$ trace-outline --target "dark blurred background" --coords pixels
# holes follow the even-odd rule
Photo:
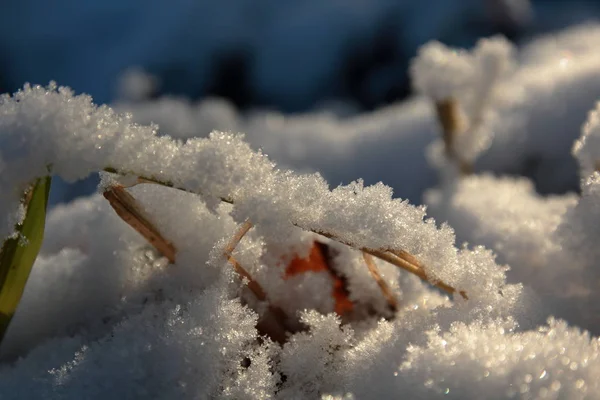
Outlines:
[[[204,0],[52,0],[4,0],[0,6],[0,92],[14,92],[26,82],[46,84],[51,80],[92,95],[97,103],[107,103],[115,99],[120,75],[130,67],[138,67],[158,77],[160,84],[154,95],[170,94],[183,95],[192,99],[214,96],[227,98],[239,108],[266,107],[286,112],[298,112],[314,109],[325,102],[342,100],[361,110],[368,110],[406,97],[411,92],[406,69],[417,48],[428,40],[437,39],[451,45],[470,47],[480,37],[500,33],[519,43],[535,35],[600,17],[600,2],[572,0]]]

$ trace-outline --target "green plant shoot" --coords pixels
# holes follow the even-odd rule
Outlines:
[[[17,308],[32,268],[42,244],[44,233],[46,211],[51,183],[51,177],[39,178],[26,193],[23,201],[26,209],[24,221],[16,226],[17,235],[5,240],[0,251],[0,342],[6,333],[10,322]]]

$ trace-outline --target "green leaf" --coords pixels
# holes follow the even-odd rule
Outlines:
[[[0,343],[5,334],[19,303],[32,268],[42,244],[44,232],[46,211],[51,181],[49,176],[37,180],[25,194],[23,202],[26,209],[24,221],[16,226],[17,235],[5,240],[0,251]]]

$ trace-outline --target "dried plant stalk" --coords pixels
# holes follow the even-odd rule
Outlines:
[[[401,250],[397,250],[391,249],[387,251],[406,261],[422,269],[422,266],[419,260],[408,252]]]
[[[231,239],[224,251],[224,255],[228,258],[230,257],[237,246],[242,239],[253,226],[249,220],[246,220]]]
[[[402,250],[377,250],[365,248],[360,248],[340,238],[335,234],[318,230],[313,228],[305,227],[291,220],[293,225],[301,229],[315,233],[351,247],[356,248],[369,254],[388,262],[413,274],[446,292],[450,294],[457,292],[455,288],[442,282],[436,282],[429,279],[419,261],[413,256]],[[171,182],[164,182],[154,178],[144,177],[139,177],[137,182],[155,184],[180,190],[187,192],[189,191],[176,185]],[[113,168],[106,168],[105,172],[127,174],[126,172],[121,172]],[[234,204],[234,200],[230,198],[221,197],[220,200],[225,203]],[[466,292],[460,291],[459,293],[463,298],[468,299]]]
[[[376,257],[386,261],[415,275],[427,282],[450,294],[455,294],[457,290],[444,282],[434,281],[428,278],[424,270],[420,265],[416,265],[396,255],[391,252],[378,250],[364,249],[362,250]],[[465,291],[460,291],[458,293],[465,299],[469,299]]]
[[[385,298],[391,311],[395,313],[398,311],[398,304],[397,300],[393,294],[391,289],[386,282],[385,282],[380,274],[372,256],[370,254],[363,252],[363,257],[371,275],[377,283]]]
[[[131,195],[121,186],[115,186],[102,193],[120,218],[139,233],[162,255],[168,259],[170,263],[175,263],[176,250],[173,244],[164,238],[156,227],[154,226],[145,212],[132,195]]]
[[[242,225],[235,234],[227,245],[223,253],[227,260],[234,268],[239,275],[247,279],[248,283],[248,287],[259,301],[266,301],[266,293],[259,283],[252,278],[245,268],[231,255],[239,243],[246,234],[253,226],[251,222],[247,219]],[[268,310],[260,319],[257,324],[257,328],[260,333],[269,337],[273,340],[281,344],[287,341],[287,332],[291,331],[286,323],[287,317],[281,308],[273,305],[269,305]]]
[[[435,104],[437,116],[442,127],[442,136],[445,146],[446,153],[450,156],[453,156],[454,150],[454,144],[456,136],[460,133],[462,126],[460,115],[459,102],[454,98],[448,98],[436,102]]]
[[[415,257],[404,251],[400,250],[376,250],[363,247],[358,249],[373,256],[388,262],[417,276],[427,282],[450,294],[454,294],[457,290],[451,286],[444,283],[434,281],[428,278],[423,267]],[[314,230],[310,230],[313,232],[346,245],[350,247],[357,248],[356,246],[338,237],[334,234],[329,232]],[[459,293],[463,298],[468,299],[466,292],[460,291]]]
[[[266,294],[263,289],[258,282],[255,281],[245,268],[243,268],[239,262],[232,256],[228,256],[227,260],[234,268],[237,273],[248,281],[248,287],[256,297],[259,301],[266,301]]]
[[[151,223],[150,219],[132,195],[127,192],[123,186],[117,185],[104,192],[103,194],[117,214],[122,219],[139,233],[164,256],[168,259],[170,263],[174,263],[176,251],[174,246],[162,236],[156,227]],[[286,342],[288,329],[285,323],[286,317],[283,311],[278,307],[269,305],[268,312],[258,321],[257,328],[260,333],[281,344]],[[247,220],[236,233],[226,247],[224,253],[227,260],[233,266],[237,273],[248,280],[248,287],[259,301],[266,301],[266,293],[262,288],[232,255],[235,248],[244,236],[253,226]],[[163,184],[158,181],[140,178],[138,183],[148,183]]]
[[[259,300],[262,301],[266,300],[266,294],[263,289],[241,265],[232,255],[233,252],[241,240],[252,227],[252,223],[248,220],[246,220],[231,239],[225,248],[223,254],[228,262],[233,266],[237,273],[248,280],[248,287]]]
[[[446,155],[456,163],[462,175],[467,175],[472,173],[472,165],[468,162],[462,159],[458,154],[455,147],[456,143],[456,138],[462,131],[464,127],[464,123],[461,116],[460,105],[458,101],[454,98],[451,97],[446,99],[438,101],[435,104],[437,116],[442,128],[442,136],[444,143]]]

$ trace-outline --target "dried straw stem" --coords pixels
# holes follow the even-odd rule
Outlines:
[[[315,233],[364,252],[390,263],[411,273],[416,275],[423,280],[450,294],[454,294],[457,290],[451,286],[444,283],[434,281],[428,278],[422,265],[414,256],[402,250],[395,250],[391,249],[385,250],[377,250],[364,247],[360,248],[340,238],[335,234],[307,227],[292,221],[293,225],[301,229]],[[153,177],[138,177],[138,183],[147,183],[156,184],[188,192],[189,190],[179,187],[171,182],[164,182],[154,178]],[[236,236],[232,239],[233,247],[229,253],[231,253],[243,235],[251,228],[251,224],[247,221],[242,227]],[[104,171],[112,173],[127,174],[112,168],[106,168]],[[226,203],[234,204],[234,200],[226,197],[221,197],[220,200]],[[459,293],[463,298],[468,299],[466,292],[460,291]],[[233,240],[245,229],[245,230],[235,243]],[[250,282],[254,282],[249,277],[240,272],[240,273],[248,278]],[[227,259],[231,258],[231,254],[226,254]],[[240,265],[241,271],[243,269]]]
[[[413,256],[402,250],[379,250],[362,247],[359,250],[390,263],[415,275],[434,286],[450,294],[454,294],[457,290],[451,286],[441,282],[432,280],[428,278],[422,264]],[[354,245],[338,237],[332,233],[323,231],[311,230],[313,232],[351,247],[356,248]],[[463,298],[468,299],[466,292],[460,291],[459,293]]]
[[[460,133],[462,125],[460,118],[459,102],[454,98],[449,98],[437,101],[435,104],[437,116],[442,128],[442,137],[444,142],[447,155],[454,156],[454,145],[456,136]]]
[[[266,294],[264,290],[257,281],[254,280],[251,276],[232,255],[233,252],[239,243],[246,234],[253,226],[251,222],[247,219],[242,225],[231,239],[225,248],[223,254],[228,262],[233,266],[237,273],[248,280],[248,288],[251,290],[258,300],[262,301],[266,301]]]
[[[458,291],[455,288],[443,282],[433,280],[427,277],[426,272],[420,264],[416,265],[405,259],[391,252],[378,250],[364,249],[364,251],[374,256],[384,260],[417,276],[427,282],[452,295]],[[465,299],[469,299],[465,291],[459,291],[459,294]],[[413,255],[409,256],[414,259]]]
[[[233,252],[242,239],[253,226],[249,220],[246,220],[231,239],[227,245],[223,253],[227,260],[234,268],[238,274],[247,279],[248,283],[248,287],[259,301],[265,301],[267,300],[265,291],[258,282],[254,280],[251,276],[232,255]],[[269,304],[268,311],[260,319],[257,324],[257,329],[263,334],[269,337],[273,340],[281,344],[287,342],[287,336],[286,332],[290,330],[286,324],[286,316],[282,309],[276,306]]]
[[[398,304],[397,300],[393,294],[391,289],[386,282],[385,282],[380,274],[372,256],[370,254],[363,252],[363,257],[371,275],[375,281],[376,281],[386,300],[390,309],[394,313],[398,311]]]
[[[115,186],[104,193],[104,197],[108,200],[115,211],[125,222],[137,231],[164,256],[174,264],[176,251],[174,246],[162,236],[156,227],[151,223],[149,218],[135,199],[127,192],[123,186]],[[227,245],[223,253],[227,260],[234,268],[237,273],[248,281],[247,286],[259,301],[266,301],[266,293],[259,283],[255,281],[245,268],[233,257],[232,253],[245,235],[252,227],[251,221],[246,221],[235,234]],[[257,324],[258,331],[281,344],[286,343],[288,327],[286,323],[287,319],[282,309],[276,306],[269,305],[268,310],[260,319]],[[173,187],[173,185],[166,185],[159,181],[145,178],[138,178],[138,183],[150,183]]]
[[[120,218],[139,233],[162,255],[168,259],[171,264],[175,263],[175,258],[176,250],[173,244],[164,238],[151,221],[149,217],[133,196],[126,191],[122,186],[115,186],[102,193]]]
[[[463,129],[464,124],[461,118],[460,105],[458,101],[454,98],[451,97],[446,99],[437,101],[435,104],[436,112],[440,123],[442,127],[442,137],[445,147],[446,155],[457,164],[462,175],[468,175],[472,173],[472,165],[468,162],[462,159],[456,151],[456,137],[460,134]]]
[[[231,239],[224,251],[224,254],[226,258],[230,257],[237,246],[242,239],[253,226],[249,220],[246,220],[241,226],[236,233]]]
[[[233,256],[228,256],[227,260],[234,268],[236,272],[244,278],[246,278],[248,282],[247,286],[251,290],[258,300],[262,301],[266,301],[266,294],[263,289],[258,282],[254,280],[250,274],[241,265]]]

